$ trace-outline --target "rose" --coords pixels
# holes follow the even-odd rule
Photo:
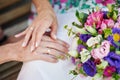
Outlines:
[[[92,50],[91,53],[92,57],[95,59],[101,59],[108,55],[108,54],[110,50],[110,45],[109,41],[103,41],[101,46],[98,48]]]
[[[88,46],[88,47],[92,47],[96,45],[94,44],[99,44],[101,42],[102,38],[102,36],[101,35],[97,35],[99,36],[89,38],[86,43]]]
[[[90,60],[89,60],[84,63],[83,64],[83,69],[87,75],[92,77],[97,73],[96,66],[94,62]]]
[[[82,49],[81,53],[80,51],[81,59],[82,64],[83,63],[87,61],[87,60],[91,58],[90,52],[88,50],[84,49]]]

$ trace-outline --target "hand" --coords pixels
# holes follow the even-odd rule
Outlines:
[[[31,53],[34,49],[35,51],[35,48],[39,46],[42,36],[48,28],[51,28],[51,33],[50,33],[52,38],[55,39],[56,39],[57,25],[57,21],[54,11],[50,9],[51,10],[43,10],[39,12],[38,11],[38,16],[34,19],[33,23],[24,31],[23,32],[16,35],[14,36],[17,37],[25,36],[24,40],[22,44],[23,47],[26,47],[29,43],[31,40]]]
[[[17,56],[13,59],[15,60],[24,62],[26,61],[37,60],[41,60],[49,62],[53,62],[53,63],[58,61],[58,57],[62,57],[60,58],[64,59],[66,54],[68,51],[68,46],[69,48],[68,44],[60,40],[58,40],[54,41],[54,40],[47,36],[43,36],[41,42],[41,43],[37,49],[31,53],[30,52],[28,47],[25,48],[21,48],[19,47],[21,43],[21,41],[16,43],[13,45],[14,49],[12,53],[13,53]]]

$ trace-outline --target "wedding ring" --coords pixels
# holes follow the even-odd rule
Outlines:
[[[33,27],[30,27],[30,30],[33,30]]]
[[[50,53],[50,49],[48,49],[47,52]]]

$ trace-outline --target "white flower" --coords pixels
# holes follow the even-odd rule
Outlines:
[[[73,57],[78,57],[78,52],[76,50],[72,50],[68,52],[69,55]]]
[[[99,44],[101,42],[102,38],[102,37],[103,36],[99,35],[95,37],[92,37],[86,41],[88,42],[86,43],[88,46],[89,47],[95,46],[95,44]]]
[[[88,34],[88,32],[83,28],[76,28],[75,31],[77,33],[84,34]]]
[[[97,32],[96,29],[90,26],[88,26],[86,27],[87,31],[88,31],[94,35],[98,33]]]
[[[87,60],[91,58],[90,52],[88,50],[84,49],[80,52],[81,58],[81,62],[83,63],[87,61]]]
[[[79,37],[75,37],[72,41],[72,43],[70,47],[70,50],[76,50],[78,45],[78,43],[77,43],[79,39]]]

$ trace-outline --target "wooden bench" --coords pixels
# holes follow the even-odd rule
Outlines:
[[[13,35],[24,29],[27,25],[27,19],[26,14],[28,17],[30,13],[31,1],[29,0],[0,0],[0,26],[2,26],[2,27],[7,35]],[[0,80],[16,80],[17,77],[22,65],[22,63],[18,62],[6,62],[8,63],[1,64],[0,67]]]

